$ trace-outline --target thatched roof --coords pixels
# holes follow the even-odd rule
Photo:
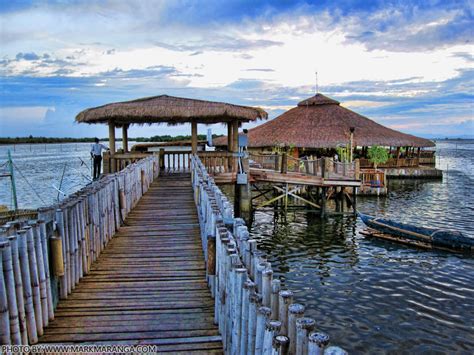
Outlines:
[[[350,135],[350,128],[354,126],[354,146],[402,146],[426,147],[435,146],[432,141],[396,131],[381,125],[368,118],[341,106],[339,102],[320,94],[316,95],[299,103],[297,107],[293,108],[274,119],[248,131],[249,147],[270,147],[286,145],[302,148],[334,148],[339,145],[348,143]],[[227,137],[221,137],[214,140],[215,145],[222,146],[227,144]]]
[[[180,124],[193,121],[200,123],[208,124],[224,122],[228,122],[236,120],[246,122],[255,120],[260,118],[265,119],[269,116],[263,109],[225,103],[183,98],[162,95],[160,96],[150,97],[129,101],[113,103],[108,104],[98,107],[87,109],[79,113],[76,117],[77,122],[93,124],[94,123],[107,123],[110,119],[118,126],[125,124],[146,124],[157,123]]]

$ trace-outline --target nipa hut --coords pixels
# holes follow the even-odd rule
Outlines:
[[[115,127],[122,127],[123,150],[126,154],[128,147],[128,127],[133,124],[141,125],[146,124],[164,123],[172,125],[191,123],[192,153],[197,153],[197,124],[227,123],[228,131],[228,139],[226,143],[229,151],[234,152],[238,151],[238,130],[242,123],[267,118],[267,113],[260,108],[243,106],[226,103],[176,97],[165,95],[149,97],[129,101],[112,103],[82,111],[76,117],[76,121],[80,123],[97,124],[107,124],[109,128],[109,139],[111,160],[115,159]]]
[[[262,150],[285,146],[297,148],[301,151],[316,151],[326,150],[331,153],[338,147],[346,146],[350,141],[352,131],[353,147],[361,147],[361,152],[374,145],[397,148],[397,154],[400,154],[400,147],[405,147],[405,151],[414,153],[414,148],[431,147],[435,145],[432,141],[390,129],[340,105],[340,102],[318,93],[314,96],[302,101],[298,105],[274,119],[258,126],[248,131],[248,143],[251,150]],[[225,137],[221,137],[214,140],[216,146],[225,145]]]

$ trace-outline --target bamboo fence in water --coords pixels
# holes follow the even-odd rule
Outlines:
[[[66,299],[83,276],[89,272],[92,264],[98,257],[128,214],[158,175],[158,157],[152,156],[128,166],[123,170],[92,183],[66,199],[57,205],[39,210],[38,220],[24,222],[12,221],[0,227],[0,345],[29,345],[37,343],[45,328],[54,317],[54,309],[59,299]]]
[[[225,354],[299,354],[347,354],[344,350],[335,346],[329,346],[329,335],[316,331],[316,320],[304,316],[305,306],[294,302],[292,290],[282,290],[280,280],[273,278],[273,270],[264,253],[258,250],[256,240],[250,238],[248,230],[241,218],[234,218],[233,209],[230,202],[217,186],[198,157],[192,156],[192,178],[194,197],[198,212],[201,229],[201,238],[205,256],[208,284],[215,302],[215,321],[222,336]]]

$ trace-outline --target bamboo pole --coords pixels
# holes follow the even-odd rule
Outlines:
[[[19,255],[18,246],[18,237],[16,234],[8,237],[10,243],[12,254],[12,263],[14,274],[15,287],[16,291],[16,297],[19,320],[19,328],[21,335],[21,344],[24,345],[28,344],[28,336],[25,315],[25,307],[23,291],[23,285],[21,272]]]
[[[60,287],[59,298],[64,300],[67,296],[68,290],[68,276],[67,259],[66,242],[64,220],[64,214],[62,209],[57,209],[55,218],[56,222],[56,235],[60,238],[60,242],[56,241],[52,242],[52,253],[55,276],[59,276],[59,283]],[[61,253],[56,249],[60,246],[61,248]],[[58,263],[62,263],[62,270],[58,264]]]
[[[296,321],[304,316],[305,308],[302,304],[294,303],[288,306],[288,335],[290,344],[289,345],[289,350],[290,354],[296,354]]]
[[[288,353],[289,340],[287,336],[282,335],[278,335],[273,338],[273,342],[272,355],[287,355]]]
[[[319,332],[314,332],[309,335],[308,340],[309,341],[308,346],[308,355],[323,355],[325,347],[328,345],[329,341],[329,337],[327,334]]]
[[[271,288],[272,288],[271,293],[271,303],[272,315],[272,319],[279,319],[279,293],[281,289],[281,281],[277,279],[273,279],[272,281]]]
[[[45,271],[46,285],[47,298],[48,316],[47,320],[54,320],[54,311],[52,295],[51,282],[48,251],[47,242],[48,237],[47,236],[46,223],[40,219],[39,223],[41,242],[41,246],[43,257],[43,266]]]
[[[43,251],[41,243],[41,236],[40,227],[37,222],[32,228],[33,232],[35,254],[36,258],[36,267],[38,271],[38,275],[40,291],[40,297],[42,318],[43,324],[42,322],[43,327],[47,327],[49,318],[47,292],[45,266],[43,256]]]
[[[273,273],[272,269],[266,269],[262,271],[262,302],[263,306],[270,307],[271,307],[272,282],[273,278]]]
[[[258,304],[260,303],[260,299],[259,295],[254,292],[250,295],[249,300],[248,328],[247,355],[253,355],[255,352],[256,330],[257,322]]]
[[[9,322],[10,326],[10,332],[11,344],[17,345],[21,344],[21,336],[19,324],[18,309],[16,295],[16,291],[14,274],[12,258],[12,249],[10,243],[6,241],[1,243],[5,245],[1,248],[2,250],[3,266],[3,275],[5,282],[6,293],[8,301]]]
[[[296,320],[296,354],[308,355],[308,334],[314,329],[315,325],[315,321],[311,318],[304,317]]]
[[[246,355],[247,351],[247,347],[249,334],[248,330],[249,326],[249,318],[250,300],[251,294],[253,294],[255,289],[255,285],[252,281],[248,280],[243,284],[242,307],[242,316],[240,338],[240,355]]]
[[[38,334],[36,324],[35,313],[34,309],[32,292],[31,279],[29,264],[28,249],[27,244],[28,234],[27,230],[18,230],[18,246],[22,279],[24,299],[26,321],[28,337],[28,343],[33,344],[37,343],[38,339]]]
[[[257,319],[256,329],[255,344],[255,355],[262,355],[263,353],[265,326],[266,322],[269,320],[271,313],[271,309],[267,307],[262,306],[258,308]]]
[[[263,355],[271,355],[273,347],[273,340],[274,336],[278,335],[280,331],[281,327],[281,323],[282,322],[273,320],[268,320],[265,325],[265,329],[263,345]]]
[[[324,355],[348,355],[348,352],[347,352],[343,349],[339,347],[335,346],[329,346],[331,347],[327,347],[324,352]]]
[[[282,333],[284,334],[288,334],[288,310],[289,306],[292,302],[293,298],[293,292],[289,290],[283,290],[278,294],[280,295],[279,300],[279,319],[282,323]]]
[[[11,337],[11,333],[10,320],[8,296],[7,281],[4,275],[3,257],[5,250],[8,246],[8,242],[4,241],[0,241],[0,340],[1,344],[8,345],[12,344]]]
[[[29,226],[24,228],[27,229],[27,242],[28,258],[30,274],[30,279],[33,298],[34,312],[35,316],[37,333],[39,336],[43,335],[43,325],[42,312],[41,297],[39,276],[38,269],[38,263],[37,263],[35,247],[33,229],[34,227]]]

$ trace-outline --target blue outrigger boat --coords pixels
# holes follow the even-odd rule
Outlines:
[[[442,249],[455,250],[467,252],[474,252],[474,238],[465,235],[458,231],[421,227],[396,222],[386,219],[378,218],[358,212],[358,215],[366,225],[383,234],[372,234],[374,237],[383,237],[388,235],[396,238],[384,238],[409,244],[413,244],[422,246]]]

